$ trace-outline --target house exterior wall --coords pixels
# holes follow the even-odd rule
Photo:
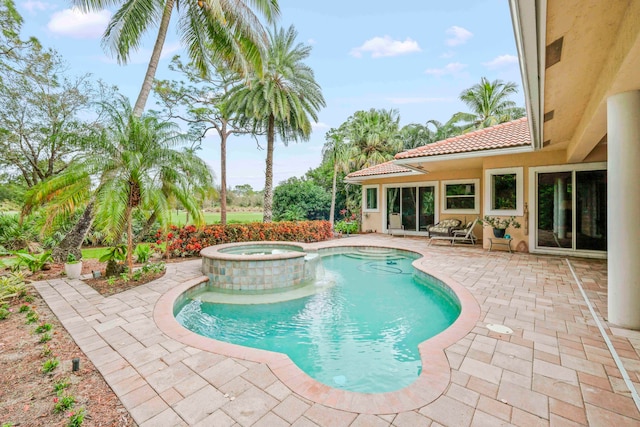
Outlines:
[[[362,182],[363,186],[377,185],[380,203],[378,212],[369,212],[362,215],[362,231],[386,232],[386,202],[385,189],[390,186],[426,182],[436,182],[440,194],[437,198],[436,207],[436,216],[437,220],[452,218],[470,221],[476,217],[483,218],[488,210],[484,196],[485,188],[488,184],[485,180],[487,170],[511,168],[522,168],[523,188],[523,202],[527,204],[527,209],[515,217],[521,225],[520,229],[509,228],[507,232],[513,237],[512,249],[522,252],[529,252],[530,233],[536,233],[533,228],[535,223],[536,207],[529,205],[531,193],[535,187],[535,183],[530,182],[530,168],[543,166],[566,165],[566,150],[544,149],[540,151],[497,156],[486,157],[479,160],[475,158],[468,159],[469,168],[462,167],[460,160],[456,160],[456,169],[448,170],[445,162],[424,163],[425,169],[431,171],[426,174],[418,174],[410,176],[390,176],[386,178],[376,178]],[[478,189],[480,196],[478,214],[448,214],[443,211],[443,207],[441,190],[443,181],[478,179],[480,184]],[[476,235],[483,243],[484,248],[489,249],[489,238],[494,236],[491,227],[478,225],[474,231]],[[598,146],[587,157],[583,163],[600,162],[606,162],[606,146]],[[413,232],[407,234],[425,235],[426,233]],[[525,211],[528,211],[528,221],[525,220]]]

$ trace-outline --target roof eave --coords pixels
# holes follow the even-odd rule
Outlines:
[[[350,178],[346,177],[343,181],[347,183],[356,184],[361,184],[362,182],[374,179],[381,179],[393,177],[406,176],[413,176],[422,174],[416,171],[412,170],[413,171],[402,172],[398,172],[382,174],[369,175]]]
[[[546,19],[547,0],[531,0],[509,0],[515,39],[520,64],[525,100],[525,105],[529,119],[529,124],[533,150],[540,150],[543,146],[544,89],[544,78]]]

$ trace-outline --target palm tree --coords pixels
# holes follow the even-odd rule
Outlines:
[[[480,83],[476,84],[470,88],[466,89],[460,94],[459,99],[465,103],[471,111],[471,113],[457,113],[454,117],[468,124],[465,131],[480,129],[519,118],[524,115],[524,110],[516,106],[515,102],[507,98],[511,95],[517,93],[517,85],[512,82],[504,82],[501,80],[495,80],[491,83],[487,78],[482,77]]]
[[[186,141],[174,123],[158,121],[156,117],[148,115],[138,118],[124,99],[108,109],[110,125],[93,145],[91,153],[74,160],[66,171],[29,191],[23,214],[28,213],[33,207],[50,202],[47,207],[49,216],[70,211],[75,206],[85,203],[89,205],[90,218],[95,217],[95,227],[104,232],[106,240],[112,243],[118,243],[124,234],[127,238],[127,264],[132,272],[133,239],[132,222],[134,211],[140,211],[147,217],[157,218],[162,226],[166,225],[170,210],[169,199],[175,197],[191,215],[196,226],[203,223],[203,216],[195,195],[211,185],[212,175],[207,165],[190,150],[178,151],[174,149]]]
[[[131,50],[135,50],[140,47],[142,36],[153,26],[159,23],[157,36],[142,87],[133,111],[135,116],[141,116],[151,90],[174,7],[179,11],[178,30],[191,60],[202,73],[206,74],[209,61],[212,57],[226,61],[231,67],[239,70],[246,74],[251,70],[261,68],[264,42],[266,38],[260,19],[254,13],[247,3],[251,4],[265,18],[267,23],[273,23],[279,14],[278,0],[206,0],[188,1],[166,0],[162,1],[146,0],[133,1],[115,0],[72,0],[72,4],[86,11],[98,11],[108,6],[120,6],[113,16],[103,36],[103,45],[109,48],[116,56],[119,63],[124,64],[128,62]],[[215,47],[212,52],[210,45]]]
[[[463,133],[463,128],[456,124],[460,121],[455,114],[451,119],[444,123],[432,119],[427,121],[425,127],[433,126],[435,128],[431,132],[433,136],[434,142],[441,141],[449,138],[455,136],[459,135]]]
[[[228,107],[246,122],[252,123],[257,132],[267,132],[267,149],[263,212],[263,222],[272,222],[273,183],[273,157],[275,137],[278,136],[285,145],[290,141],[307,140],[311,133],[311,120],[317,121],[317,111],[326,105],[320,87],[316,81],[312,69],[302,62],[310,55],[311,47],[300,43],[296,43],[297,32],[292,25],[288,30],[281,29],[269,31],[269,44],[266,63],[262,78],[255,76],[249,84],[232,89]]]
[[[425,125],[413,123],[404,126],[401,130],[401,137],[403,141],[403,149],[407,150],[423,146],[436,141],[434,133]]]
[[[346,135],[350,148],[349,156],[351,164],[356,170],[376,165],[392,159],[402,148],[402,139],[400,134],[399,123],[400,118],[397,110],[371,109],[367,111],[358,111],[343,124],[346,130]]]
[[[337,177],[339,172],[342,171],[347,172],[349,164],[348,157],[349,150],[347,145],[344,141],[344,136],[340,129],[330,129],[325,136],[326,141],[323,150],[323,161],[330,161],[333,165],[332,191],[330,213],[329,220],[333,228],[335,220],[335,210],[337,187]]]

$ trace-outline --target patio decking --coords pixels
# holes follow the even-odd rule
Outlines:
[[[480,304],[481,316],[474,329],[462,339],[446,349],[450,370],[450,381],[443,394],[430,403],[411,411],[387,414],[356,413],[334,409],[295,394],[280,381],[266,365],[197,349],[166,336],[153,321],[153,309],[160,296],[178,284],[201,275],[200,260],[169,264],[164,278],[105,299],[80,280],[61,279],[38,282],[33,284],[74,339],[99,370],[139,425],[144,426],[289,426],[520,426],[621,426],[640,425],[640,414],[605,342],[591,315],[565,258],[501,252],[487,252],[478,247],[456,246],[429,246],[426,239],[369,234],[326,242],[317,245],[377,244],[422,252],[426,256],[419,261],[451,277],[468,289]],[[570,262],[601,319],[606,319],[606,261],[573,258]],[[640,332],[611,328],[603,321],[607,333],[636,388],[640,383]],[[485,328],[488,323],[504,324],[514,330],[513,335],[500,335]]]

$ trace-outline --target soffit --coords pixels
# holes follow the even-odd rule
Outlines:
[[[640,74],[633,67],[640,59],[640,43],[636,41],[640,17],[636,16],[639,9],[632,1],[570,0],[547,0],[546,46],[563,37],[561,61],[545,69],[544,98],[544,114],[553,111],[553,118],[544,123],[543,141],[550,141],[550,145],[561,144],[569,146],[568,157],[576,156],[571,160],[578,161],[585,157],[597,144],[606,133],[606,98],[617,91],[640,88]]]

